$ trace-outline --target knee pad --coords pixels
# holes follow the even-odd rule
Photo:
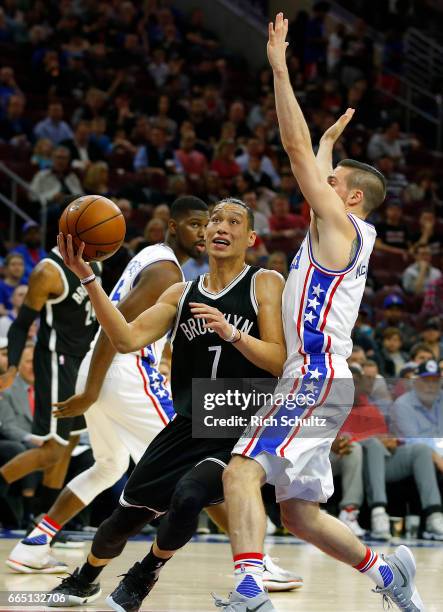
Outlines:
[[[129,465],[129,457],[127,456],[121,460],[96,462],[89,468],[78,475],[67,484],[68,488],[87,506],[95,497],[118,481],[128,469]]]
[[[195,519],[207,504],[207,491],[203,483],[192,479],[187,479],[178,483],[172,498],[169,513],[169,520],[172,522],[178,521],[182,524],[186,524],[195,520]]]

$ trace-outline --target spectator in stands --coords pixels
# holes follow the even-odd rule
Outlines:
[[[188,118],[192,125],[195,132],[196,136],[199,141],[210,141],[218,138],[220,128],[218,122],[214,120],[214,118],[208,116],[208,112],[206,104],[202,97],[194,97],[191,101],[188,113]]]
[[[102,152],[98,146],[90,137],[91,131],[89,122],[82,120],[77,123],[75,128],[73,138],[70,140],[66,140],[61,143],[64,146],[70,151],[72,166],[75,169],[85,170],[91,162],[97,161],[103,158]]]
[[[281,251],[275,251],[269,255],[266,268],[270,270],[274,270],[278,272],[286,279],[288,275],[289,270],[288,269],[288,263],[287,259],[286,254]]]
[[[5,373],[7,370],[8,365],[7,348],[8,340],[7,342],[7,337],[0,337],[0,375]]]
[[[48,106],[47,117],[36,125],[34,129],[34,134],[36,138],[47,138],[56,145],[58,145],[63,141],[70,139],[73,139],[74,135],[70,127],[63,119],[63,105],[59,102],[51,102]]]
[[[296,250],[302,234],[307,229],[307,225],[303,217],[290,213],[289,201],[286,197],[276,196],[272,202],[272,214],[269,221],[271,231],[267,245],[270,250],[280,250],[284,252],[288,255],[292,253]]]
[[[437,362],[443,358],[443,341],[441,337],[441,327],[438,318],[430,318],[423,324],[420,334],[422,340],[431,350],[434,358]]]
[[[92,86],[87,92],[84,104],[75,110],[72,117],[72,124],[75,125],[81,120],[91,121],[96,118],[101,117],[104,113],[107,96],[105,92]]]
[[[382,338],[382,348],[379,354],[380,368],[382,375],[388,377],[393,377],[398,376],[401,369],[407,360],[407,356],[402,350],[402,338],[400,330],[394,327],[388,327],[383,331]]]
[[[306,25],[306,39],[304,51],[304,58],[306,75],[309,79],[313,79],[319,75],[326,73],[327,48],[328,42],[326,32],[326,26],[325,22],[327,14],[329,10],[329,4],[326,2],[319,2],[313,6],[313,13]]]
[[[394,158],[385,155],[385,156],[379,158],[377,162],[378,167],[385,177],[387,185],[386,188],[387,198],[396,201],[401,202],[403,198],[403,194],[408,184],[406,177],[403,173],[396,171],[396,167]]]
[[[364,376],[365,390],[370,402],[376,405],[387,419],[390,407],[392,403],[392,398],[385,378],[380,374],[379,367],[376,361],[371,359],[368,359],[363,363],[362,370]]]
[[[180,167],[174,157],[174,153],[167,143],[165,130],[161,128],[156,127],[151,129],[149,138],[149,142],[139,147],[134,159],[134,168],[137,172],[141,172],[148,175],[158,174],[163,176],[180,171]]]
[[[217,146],[215,155],[210,167],[212,171],[216,172],[223,182],[226,187],[230,188],[233,178],[240,173],[240,168],[235,159],[235,140],[221,140]]]
[[[16,287],[21,284],[24,273],[24,261],[23,256],[17,253],[11,253],[5,258],[4,274],[4,278],[0,280],[0,315],[6,315],[13,307],[11,300],[12,295]]]
[[[411,361],[418,365],[426,361],[433,359],[433,353],[431,347],[425,343],[421,342],[418,342],[412,346],[409,356]]]
[[[443,316],[443,276],[434,281],[430,282],[425,290],[421,314],[426,316],[435,315]]]
[[[246,149],[240,156],[236,157],[236,161],[239,166],[241,171],[244,172],[248,169],[250,157],[260,157],[260,166],[261,170],[271,177],[273,187],[275,188],[280,186],[281,181],[280,177],[276,171],[270,158],[264,154],[264,142],[254,137],[248,140]]]
[[[402,256],[405,261],[408,259],[408,251],[411,244],[411,238],[410,233],[402,218],[402,210],[401,203],[397,201],[393,200],[387,202],[385,213],[385,220],[377,224],[377,236],[375,246],[377,250]]]
[[[52,167],[47,169],[38,171],[34,176],[31,182],[31,188],[34,193],[45,199],[48,203],[53,205],[53,211],[56,212],[61,204],[65,199],[67,195],[80,195],[84,193],[82,186],[78,177],[71,169],[69,149],[59,146],[54,149],[52,156]]]
[[[164,242],[166,234],[166,226],[164,222],[160,219],[152,219],[146,224],[143,236],[144,240],[139,243],[136,248],[136,254],[145,247]]]
[[[106,119],[103,117],[95,117],[90,123],[91,132],[90,137],[91,142],[98,146],[103,156],[111,152],[112,148],[112,143],[111,139],[107,133],[107,128]]]
[[[25,106],[25,99],[23,95],[19,94],[9,96],[5,115],[0,121],[0,140],[16,146],[29,145],[32,140],[32,128],[28,119],[24,116]]]
[[[207,170],[208,165],[206,157],[199,151],[195,148],[196,142],[196,135],[194,131],[186,131],[181,138],[180,148],[175,151],[175,156],[179,165],[187,176],[192,179],[203,178]]]
[[[169,75],[169,67],[166,61],[166,55],[164,49],[158,48],[153,50],[152,56],[152,60],[148,66],[148,71],[158,89],[161,89],[165,83]]]
[[[383,303],[383,316],[380,322],[376,327],[375,332],[375,337],[378,342],[382,342],[383,333],[387,327],[394,327],[400,330],[403,346],[406,350],[412,345],[416,338],[416,332],[414,328],[407,323],[407,312],[405,309],[405,304],[403,298],[397,294],[393,293],[385,296]]]
[[[248,191],[243,194],[243,200],[249,207],[253,211],[254,223],[254,230],[256,234],[262,237],[267,237],[270,232],[270,228],[268,218],[261,212],[257,208],[258,205],[257,200],[257,196],[255,191]]]
[[[40,260],[46,257],[47,253],[41,246],[41,240],[40,225],[34,221],[31,220],[24,223],[22,227],[22,244],[20,244],[11,251],[11,253],[20,255],[23,257],[24,265],[24,273],[21,281],[24,285],[28,283],[29,275]]]
[[[402,283],[404,290],[408,293],[413,294],[418,296],[422,296],[431,283],[441,277],[441,271],[431,264],[432,254],[428,245],[417,245],[414,249],[415,262],[406,268],[402,276]]]
[[[34,377],[33,364],[34,344],[28,341],[22,355],[18,370],[18,374],[12,386],[1,394],[0,401],[0,467],[15,456],[32,447],[41,445],[41,441],[37,440],[31,433],[34,408]],[[26,501],[24,509],[26,517],[29,521],[30,515],[30,503],[37,485],[36,472],[23,478],[19,483],[20,491]]]
[[[400,126],[398,122],[392,121],[385,129],[382,133],[375,133],[369,141],[367,151],[368,159],[374,162],[383,157],[391,158],[396,162],[400,164],[404,163],[403,149],[402,146],[404,143],[400,134]]]
[[[284,196],[288,198],[292,212],[300,215],[300,206],[303,200],[303,198],[297,186],[297,183],[293,174],[289,167],[287,167],[282,169],[281,174],[281,183],[279,189],[279,193]]]
[[[419,230],[416,234],[412,236],[412,243],[414,247],[425,245],[429,247],[432,255],[438,255],[442,249],[443,243],[443,237],[436,227],[437,221],[435,213],[430,210],[424,210],[420,213],[419,222]]]
[[[363,365],[366,361],[367,358],[364,350],[360,345],[354,344],[352,348],[351,354],[348,360],[348,364],[351,368],[351,366],[357,366],[362,372]]]
[[[440,473],[440,480],[443,472],[443,449],[440,443],[443,436],[443,393],[440,372],[438,364],[435,360],[431,359],[419,364],[413,383],[413,389],[397,398],[392,407],[392,418],[393,430],[397,436],[402,437],[407,445],[417,442],[430,446],[434,450],[433,459]]]
[[[231,122],[235,125],[237,138],[247,138],[252,134],[248,126],[246,119],[246,113],[245,106],[243,102],[239,100],[232,102],[229,108],[227,120]]]
[[[8,102],[11,96],[21,94],[20,89],[17,84],[15,77],[14,69],[9,66],[3,66],[0,70],[0,116],[5,111],[8,105]]]
[[[16,318],[25,298],[28,289],[27,285],[19,284],[21,285],[16,286],[11,296],[11,307],[6,314],[0,317],[0,337],[7,337],[8,331],[13,322]],[[34,324],[31,333],[31,337],[35,335],[36,327]]]
[[[48,139],[43,138],[36,141],[31,159],[31,164],[37,166],[38,170],[43,170],[52,167],[52,155],[54,148],[52,141]]]
[[[259,157],[255,156],[250,156],[247,169],[244,173],[245,178],[250,181],[251,181],[255,189],[263,188],[270,189],[273,187],[271,177],[267,173],[262,170],[261,165],[261,161]]]
[[[99,194],[109,197],[111,194],[109,184],[109,168],[107,163],[103,161],[98,161],[88,165],[83,181],[83,186],[86,193],[93,194]]]
[[[209,272],[209,267],[207,255],[203,252],[198,258],[191,258],[186,261],[182,267],[183,273],[186,281],[194,280],[201,275]]]
[[[126,226],[125,244],[128,249],[132,251],[138,243],[143,240],[142,234],[137,225],[133,219],[134,215],[133,214],[134,212],[132,204],[128,199],[124,198],[120,198],[116,200],[116,202],[122,212],[123,216],[125,220]]]
[[[350,436],[340,435],[332,442],[330,458],[333,476],[341,475],[342,495],[339,504],[340,512],[338,518],[358,537],[364,537],[365,531],[360,525],[358,521],[359,512],[364,500],[363,471],[363,453],[361,445],[357,442],[351,442]]]
[[[150,123],[151,127],[159,127],[165,130],[168,141],[172,141],[174,138],[177,131],[177,122],[169,116],[171,106],[169,97],[166,95],[160,95],[158,99],[157,115],[150,117]]]
[[[420,171],[417,175],[416,180],[409,184],[405,191],[404,196],[406,202],[420,202],[424,201],[430,204],[437,205],[441,205],[442,201],[439,186],[437,182],[434,178],[434,173],[430,170],[425,169]]]

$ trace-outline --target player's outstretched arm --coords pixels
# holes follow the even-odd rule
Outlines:
[[[347,125],[351,120],[354,114],[354,109],[348,108],[346,112],[340,116],[336,122],[325,131],[320,140],[319,146],[316,157],[316,162],[324,180],[326,181],[333,171],[333,150],[336,143],[338,141]]]
[[[352,226],[345,213],[343,202],[335,192],[326,182],[314,156],[309,129],[291,86],[287,67],[285,54],[287,46],[286,37],[288,29],[288,20],[283,18],[283,14],[279,13],[276,18],[275,24],[269,23],[269,37],[267,49],[269,61],[273,70],[276,107],[282,143],[290,159],[291,167],[306,200],[317,216],[333,224],[335,228],[343,229],[345,233],[350,233]]]
[[[13,322],[8,331],[8,369],[6,373],[0,377],[0,391],[9,387],[14,381],[23,350],[27,340],[29,330],[34,320],[38,317],[41,310],[50,297],[57,297],[63,293],[64,288],[63,281],[59,272],[55,266],[47,262],[40,262],[32,272],[29,279],[28,291],[23,304],[18,313],[17,317]]]
[[[280,274],[272,271],[263,271],[256,277],[256,294],[258,305],[258,322],[260,333],[260,340],[243,332],[236,331],[232,324],[228,323],[223,314],[217,309],[202,303],[190,303],[191,311],[196,318],[205,319],[204,327],[212,328],[221,338],[234,340],[234,347],[238,350],[250,361],[260,368],[276,376],[281,376],[286,358],[286,347],[284,339],[281,311],[284,280]],[[231,337],[235,331],[235,338]]]
[[[84,285],[87,291],[96,314],[98,320],[117,352],[124,353],[135,351],[161,338],[171,327],[175,317],[177,304],[180,297],[183,285],[182,283],[175,285],[164,293],[156,304],[144,312],[129,324],[123,315],[112,303],[99,283],[92,281]],[[64,234],[59,234],[57,239],[60,252],[66,265],[82,280],[94,276],[92,269],[82,258],[84,242],[74,254],[72,236],[68,235],[65,242]]]

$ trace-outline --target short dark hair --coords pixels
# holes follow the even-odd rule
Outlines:
[[[410,354],[409,355],[412,360],[413,360],[420,351],[425,351],[430,353],[433,354],[432,347],[427,344],[423,342],[419,342],[415,344],[414,344],[410,350]]]
[[[382,336],[383,340],[393,338],[391,337],[398,336],[402,341],[402,337],[401,332],[398,328],[394,327],[387,327],[383,332]]]
[[[176,199],[173,203],[171,207],[171,219],[178,220],[189,214],[192,211],[197,211],[208,212],[208,207],[206,203],[198,197],[192,196],[183,196]]]
[[[386,180],[383,174],[373,166],[356,160],[348,159],[343,159],[336,165],[347,168],[352,170],[347,179],[347,184],[349,188],[358,188],[362,190],[364,195],[364,199],[363,203],[364,209],[368,214],[381,205],[386,196]]]
[[[221,204],[233,203],[242,207],[247,211],[248,228],[250,230],[254,230],[254,215],[253,211],[246,203],[239,199],[231,197],[227,197],[219,201],[216,205]]]
[[[14,259],[21,259],[24,264],[24,256],[19,253],[15,253],[14,252],[7,254],[7,255],[5,259],[5,266],[8,266],[10,262]]]

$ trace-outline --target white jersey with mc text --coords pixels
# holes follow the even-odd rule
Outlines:
[[[331,271],[316,262],[313,255],[309,231],[290,267],[290,273],[283,293],[283,318],[288,357],[285,367],[286,372],[290,373],[291,369],[307,355],[330,354],[348,358],[352,349],[351,333],[357,317],[366,282],[369,260],[375,242],[376,234],[375,227],[352,214],[348,214],[356,230],[358,242],[357,252],[348,266],[340,271]]]

